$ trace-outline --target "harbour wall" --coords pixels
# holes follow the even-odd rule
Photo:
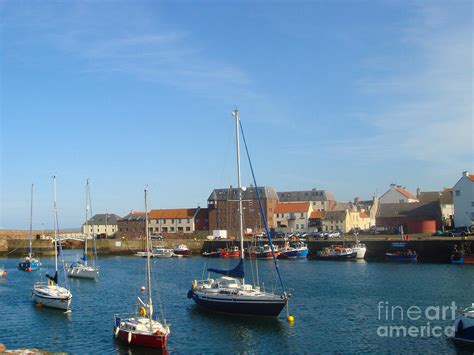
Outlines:
[[[474,250],[474,237],[463,238],[417,236],[404,240],[397,236],[366,236],[358,239],[367,246],[366,260],[383,260],[386,252],[394,249],[392,243],[405,243],[405,248],[417,251],[422,261],[431,262],[450,262],[450,256],[455,245],[460,246],[463,242],[471,244],[471,250]],[[239,244],[236,240],[220,240],[212,241],[195,238],[191,239],[166,239],[152,242],[154,246],[160,245],[169,248],[178,244],[184,244],[189,247],[194,255],[199,255],[204,251],[211,251]],[[111,239],[100,239],[96,241],[98,255],[131,255],[139,251],[143,251],[145,247],[143,240]],[[14,256],[25,255],[28,251],[29,243],[27,239],[0,239],[0,256]],[[310,258],[316,256],[317,252],[330,245],[345,245],[349,246],[353,238],[347,237],[328,240],[307,241]],[[36,255],[54,255],[53,244],[51,240],[33,240],[33,247]],[[65,248],[79,249],[83,247],[82,242],[74,241],[68,243]],[[245,248],[256,243],[245,239],[244,244]],[[90,242],[87,247],[92,248],[94,244]],[[282,241],[276,240],[275,243],[281,245]]]

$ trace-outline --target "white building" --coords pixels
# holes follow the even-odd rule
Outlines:
[[[395,184],[391,184],[390,189],[381,196],[379,200],[379,204],[388,203],[408,203],[419,202],[418,198],[403,187]]]
[[[453,187],[454,218],[455,227],[468,226],[472,226],[474,219],[474,175],[470,174],[466,171],[464,171],[460,179]]]

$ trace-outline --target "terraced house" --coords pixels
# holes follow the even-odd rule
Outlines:
[[[149,213],[149,230],[150,234],[171,233],[193,233],[196,229],[196,219],[201,209],[199,208],[192,208],[188,209],[163,209],[151,210]]]
[[[287,232],[293,232],[306,231],[308,227],[308,220],[310,215],[312,211],[312,205],[308,202],[283,202],[285,203],[279,202],[275,208],[274,212],[275,226],[278,231]]]

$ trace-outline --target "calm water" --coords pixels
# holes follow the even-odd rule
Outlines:
[[[380,301],[406,309],[411,306],[417,306],[424,310],[429,306],[445,306],[454,301],[460,306],[474,302],[474,268],[440,264],[400,264],[353,262],[328,262],[313,260],[283,260],[280,264],[286,285],[294,289],[289,311],[295,316],[294,326],[288,325],[285,313],[277,319],[262,319],[216,315],[200,311],[186,295],[192,280],[201,278],[206,261],[216,267],[229,265],[227,260],[209,260],[199,257],[184,259],[154,259],[155,281],[159,288],[165,315],[172,328],[168,349],[172,353],[194,353],[199,352],[220,353],[237,352],[294,353],[331,351],[344,352],[378,352],[383,351],[408,352],[453,352],[457,349],[444,337],[379,337],[377,330],[385,325],[422,326],[429,321],[424,317],[417,321],[400,320],[399,313],[395,314],[395,321],[386,321],[384,308],[379,313],[377,306]],[[114,353],[118,352],[141,353],[140,349],[132,348],[115,341],[112,336],[113,314],[132,311],[139,286],[144,285],[144,259],[132,257],[107,257],[99,260],[101,273],[99,282],[68,279],[73,294],[72,313],[64,315],[61,311],[34,307],[30,297],[33,282],[52,269],[54,259],[43,259],[43,269],[39,272],[29,273],[16,270],[18,259],[0,259],[0,264],[6,267],[8,274],[0,283],[0,342],[11,348],[34,347],[52,351],[75,353]],[[258,266],[262,280],[266,280],[265,288],[270,288],[276,279],[271,261],[260,261]],[[430,321],[431,325],[447,326],[453,323],[449,317],[446,321]],[[76,251],[65,251],[65,261],[75,260]],[[248,264],[247,275],[252,279],[252,273]]]

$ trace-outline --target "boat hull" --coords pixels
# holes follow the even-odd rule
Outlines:
[[[455,334],[453,340],[453,341],[460,344],[474,346],[474,318],[470,317],[463,316],[461,315],[456,318],[454,326],[455,330]]]
[[[386,259],[387,261],[398,262],[417,262],[417,255],[409,255],[411,256],[406,255],[388,254],[386,254]]]
[[[34,292],[33,291],[32,297],[33,301],[37,304],[45,307],[63,310],[67,310],[69,309],[72,297],[66,298],[56,298],[46,297],[39,295]]]
[[[188,297],[193,299],[195,303],[206,310],[214,312],[246,316],[277,317],[285,306],[287,302],[283,299],[265,300],[250,300],[238,299],[238,297],[205,297],[195,292],[192,288],[188,293]]]
[[[185,256],[189,256],[191,255],[191,251],[189,250],[173,250],[173,253],[177,255]]]
[[[259,253],[250,253],[249,256],[250,259],[264,259],[268,260],[273,259],[273,256],[271,252],[261,252]],[[281,252],[275,251],[275,257],[279,257],[280,253]]]
[[[25,262],[20,262],[18,266],[18,269],[24,271],[33,271],[38,269],[41,267],[41,263],[38,261],[23,261]]]
[[[321,260],[335,260],[340,261],[356,259],[357,257],[357,252],[353,252],[349,254],[339,255],[318,255],[318,257],[317,258]]]
[[[94,280],[98,278],[99,270],[97,269],[87,267],[87,268],[86,268],[71,267],[67,269],[67,276],[71,278],[91,279],[95,279]]]
[[[167,341],[168,336],[164,336],[152,334],[142,334],[138,333],[130,332],[120,329],[117,334],[117,338],[126,343],[131,345],[152,348],[165,349]],[[128,340],[130,336],[130,341]]]
[[[286,251],[281,251],[280,255],[279,256],[280,259],[293,258],[303,258],[307,257],[308,253],[308,249],[294,249],[296,250]]]
[[[456,257],[452,256],[451,259],[451,263],[456,264],[470,264],[474,265],[474,255],[469,255],[467,256]]]
[[[202,253],[203,258],[204,257],[213,258],[220,258],[221,256],[221,252],[206,252]]]

